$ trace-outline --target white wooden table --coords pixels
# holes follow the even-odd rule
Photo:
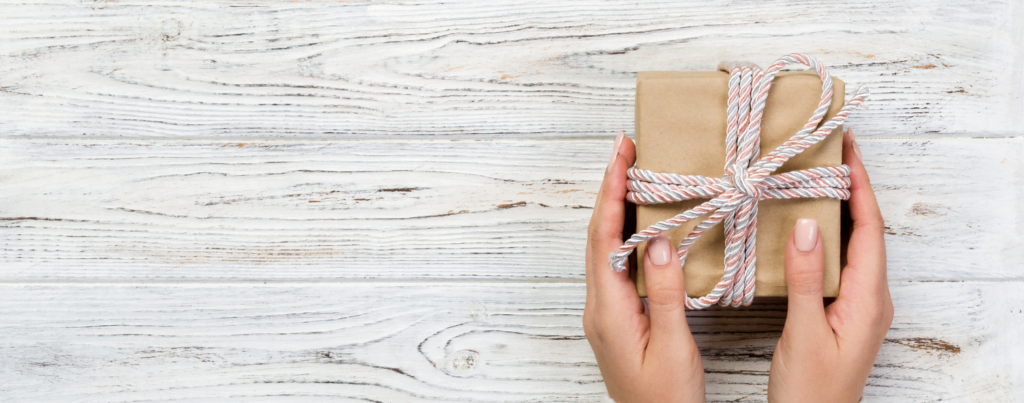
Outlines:
[[[1024,402],[1024,162],[1024,3],[1018,1],[932,1],[608,2],[604,1],[352,2],[263,0],[1,2],[0,17],[0,401],[508,401],[603,402],[605,389],[582,329],[585,228],[615,132],[632,132],[635,72],[646,70],[708,70],[727,58],[767,63],[794,50],[815,55],[848,83],[872,86],[871,109],[852,117],[886,219],[889,272],[897,316],[866,388],[866,402]],[[764,401],[771,354],[784,321],[785,303],[761,303],[747,309],[693,312],[690,321],[705,359],[710,401]]]

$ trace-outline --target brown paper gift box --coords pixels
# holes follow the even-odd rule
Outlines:
[[[638,168],[654,171],[720,177],[724,174],[726,119],[729,74],[722,71],[710,72],[642,72],[638,73],[635,110],[635,132]],[[784,258],[791,229],[798,218],[813,218],[818,221],[825,252],[824,297],[836,297],[839,291],[840,253],[840,200],[826,198],[801,199],[759,201],[758,224],[756,240],[756,297],[785,297]],[[773,81],[766,102],[761,129],[761,156],[777,147],[797,132],[809,120],[821,97],[821,80],[815,72],[780,72]],[[719,224],[704,234],[689,251],[684,266],[685,288],[689,297],[704,297],[720,281],[724,271],[724,227]],[[789,160],[774,173],[825,166],[841,165],[842,161],[842,125],[822,141]],[[708,199],[700,199],[668,204],[638,205],[636,218],[638,231],[694,207]],[[831,118],[843,107],[845,84],[833,76],[834,99],[822,123]],[[640,297],[646,296],[643,268],[645,242],[637,248],[635,281]],[[671,243],[676,246],[699,223],[699,219],[667,232]]]

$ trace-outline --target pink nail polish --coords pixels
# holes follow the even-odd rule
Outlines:
[[[673,253],[671,245],[667,237],[663,234],[660,234],[648,241],[647,252],[652,263],[657,266],[663,266],[669,263],[671,259],[671,253]]]
[[[852,149],[859,160],[861,160],[861,153],[858,145],[854,136],[852,128],[846,129],[846,134],[849,136]]]
[[[622,141],[624,137],[624,132],[620,132],[617,136],[614,145],[613,152],[610,159],[609,163],[609,167],[614,164],[617,158]]]
[[[794,239],[797,250],[804,252],[808,252],[814,249],[817,242],[818,234],[818,222],[814,219],[810,219],[802,218],[797,220],[797,222],[794,228]]]

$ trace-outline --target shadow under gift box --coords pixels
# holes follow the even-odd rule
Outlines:
[[[636,167],[645,170],[719,178],[723,176],[726,153],[725,137],[729,73],[722,71],[709,72],[639,72],[637,80],[635,111]],[[825,252],[824,297],[835,297],[839,293],[841,200],[826,198],[799,198],[793,199],[761,200],[758,205],[756,244],[756,297],[781,297],[787,295],[784,271],[784,258],[792,227],[799,218],[812,218],[818,221]],[[773,81],[767,97],[761,128],[760,157],[776,148],[802,128],[818,105],[822,92],[821,78],[812,70],[780,72]],[[710,293],[723,276],[725,241],[722,223],[705,233],[690,249],[684,265],[686,291],[689,297],[700,297]],[[796,170],[842,164],[842,125],[823,140],[787,161],[774,174]],[[642,229],[699,205],[707,198],[666,204],[637,205],[636,229]],[[819,126],[839,112],[844,103],[845,84],[833,76],[833,98],[829,109]],[[636,271],[633,275],[640,297],[646,296],[643,265],[646,242],[636,248]],[[678,245],[706,215],[667,232],[672,245]]]

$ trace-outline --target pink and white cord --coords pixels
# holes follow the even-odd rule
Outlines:
[[[833,96],[833,84],[829,72],[813,57],[794,53],[780,58],[764,71],[752,63],[721,62],[718,69],[729,72],[729,93],[727,109],[726,160],[723,178],[653,172],[632,167],[627,171],[629,178],[627,199],[638,204],[669,203],[700,198],[711,199],[696,207],[653,225],[635,234],[616,251],[610,254],[611,268],[617,271],[626,270],[626,259],[640,243],[706,214],[712,213],[693,229],[677,248],[681,265],[685,265],[685,259],[690,248],[707,230],[724,221],[725,231],[725,270],[722,279],[708,295],[698,298],[686,297],[686,309],[704,309],[716,303],[725,306],[750,305],[755,291],[757,210],[758,200],[823,197],[845,200],[849,198],[849,167],[844,165],[814,168],[770,175],[790,158],[819,142],[847,119],[851,111],[860,107],[868,95],[867,87],[861,87],[834,117],[815,129],[828,110]],[[785,66],[797,63],[803,64],[817,71],[822,81],[821,99],[811,118],[794,136],[766,155],[759,157],[761,120],[768,92],[777,73]]]

